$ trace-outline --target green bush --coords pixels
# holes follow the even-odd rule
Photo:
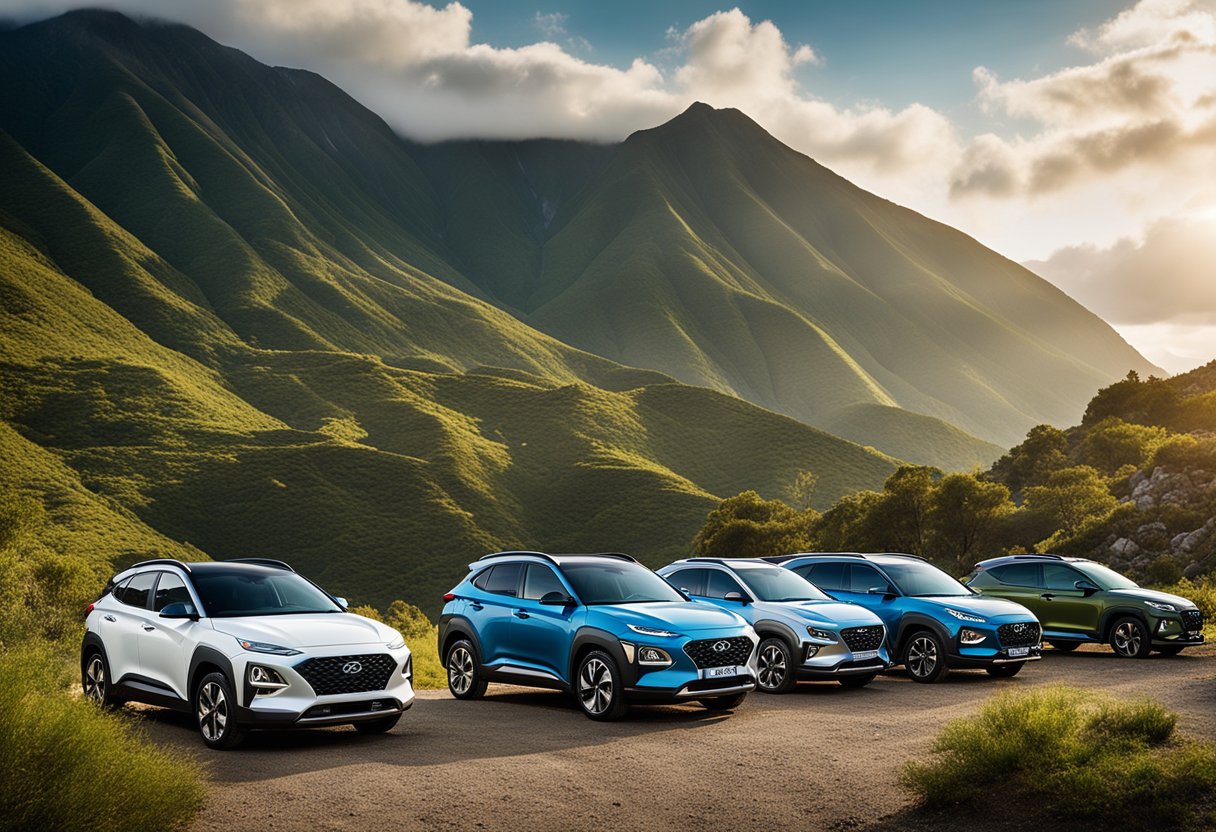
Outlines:
[[[204,787],[199,765],[178,753],[160,749],[145,741],[123,715],[105,712],[86,700],[69,694],[65,688],[75,671],[62,661],[48,661],[51,647],[32,643],[0,655],[0,771],[0,830],[152,830],[186,829],[203,803]]]
[[[1053,817],[1086,821],[1095,825],[1116,824],[1121,828],[1215,828],[1216,746],[1179,739],[1174,732],[1177,716],[1151,700],[1115,701],[1102,695],[1066,687],[1047,687],[1028,692],[1011,692],[994,697],[974,716],[949,723],[934,744],[932,759],[907,763],[900,780],[929,807],[988,806],[994,794],[1025,799]]]

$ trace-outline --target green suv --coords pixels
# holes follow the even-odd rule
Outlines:
[[[1057,649],[1068,652],[1085,643],[1109,643],[1119,656],[1142,658],[1154,650],[1166,655],[1176,655],[1185,647],[1203,644],[1202,613],[1192,601],[1167,593],[1141,588],[1134,582],[1102,564],[1085,559],[1041,554],[1004,556],[979,562],[963,583],[981,593],[1014,601],[1030,609],[1041,622],[1044,639]]]

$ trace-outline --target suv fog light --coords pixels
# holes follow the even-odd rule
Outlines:
[[[971,629],[965,628],[960,631],[960,640],[962,644],[969,645],[973,645],[978,644],[984,641],[986,636],[982,633]]]
[[[248,673],[249,684],[258,689],[257,694],[268,695],[288,687],[288,684],[278,672],[271,668],[258,665],[250,665]]]
[[[819,650],[819,646],[813,644],[809,644],[806,648],[806,654],[805,659],[808,660],[812,658],[817,654]]]
[[[640,665],[657,666],[666,666],[671,664],[672,660],[669,654],[665,651],[659,648],[647,646],[641,646],[638,650],[638,661]]]

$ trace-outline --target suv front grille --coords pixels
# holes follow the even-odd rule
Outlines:
[[[998,629],[998,637],[1002,646],[1007,647],[1034,646],[1040,642],[1040,625],[1036,622],[1018,622],[1001,625]]]
[[[1191,632],[1197,631],[1202,629],[1202,613],[1198,610],[1187,610],[1180,613],[1185,631]]]
[[[370,654],[326,657],[309,659],[295,666],[296,670],[313,689],[317,695],[327,695],[384,690],[396,666],[395,660],[387,654]]]
[[[719,639],[710,639],[691,641],[684,646],[684,651],[694,662],[698,668],[707,668],[746,664],[753,650],[753,644],[750,638],[743,636]]]
[[[840,633],[842,638],[851,651],[855,652],[859,651],[878,650],[882,644],[885,632],[883,626],[865,626],[843,629]]]

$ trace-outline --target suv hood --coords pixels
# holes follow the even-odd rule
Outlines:
[[[675,601],[620,605],[598,605],[588,608],[625,625],[631,624],[662,629],[688,635],[704,630],[716,630],[748,627],[746,620],[730,611],[722,609],[712,604],[692,601]]]
[[[265,642],[297,649],[335,646],[376,644],[383,646],[398,638],[399,634],[391,628],[367,618],[350,613],[319,613],[313,614],[254,616],[209,619],[215,630],[244,640]]]
[[[1021,604],[992,596],[982,595],[967,596],[919,597],[915,601],[929,603],[944,608],[952,608],[964,612],[968,612],[988,619],[1004,617],[1011,617],[1024,620],[1037,620],[1033,613]]]
[[[846,626],[865,626],[881,624],[881,619],[873,612],[860,605],[836,601],[822,601],[815,600],[795,602],[755,602],[756,609],[782,617],[799,619],[809,623]]]
[[[1178,610],[1198,608],[1195,603],[1183,597],[1159,591],[1141,588],[1125,589],[1109,590],[1109,594],[1116,597],[1174,605]]]

